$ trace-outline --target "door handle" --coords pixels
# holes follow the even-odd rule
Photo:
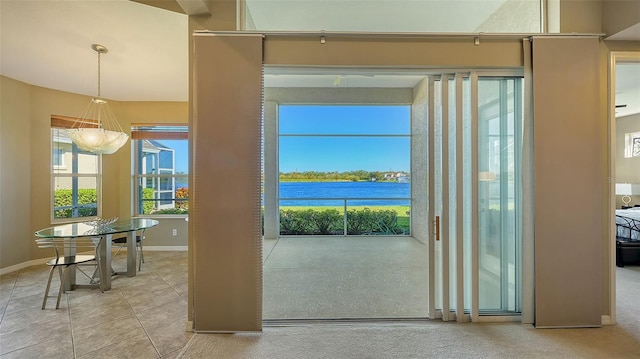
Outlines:
[[[434,223],[435,231],[435,240],[438,241],[440,240],[440,217],[436,215]]]

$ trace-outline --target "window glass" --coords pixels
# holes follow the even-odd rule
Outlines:
[[[136,186],[135,207],[136,215],[187,215],[188,209],[188,126],[163,126],[138,126],[132,128],[132,149],[136,163],[134,167],[138,170],[133,174]]]
[[[541,33],[541,0],[516,1],[512,0],[484,0],[480,1],[458,0],[337,0],[333,1],[245,0],[245,30],[300,31],[350,31],[460,33]]]
[[[60,148],[54,148],[53,151],[53,165],[56,166],[64,166],[64,149]]]
[[[284,105],[279,107],[279,181],[280,235],[408,235],[410,227],[410,112],[410,106],[338,106]]]
[[[52,216],[53,220],[62,220],[68,218],[77,218],[98,216],[99,180],[99,155],[93,154],[79,150],[66,134],[66,130],[61,128],[52,128],[52,165],[53,199]]]
[[[635,132],[633,133],[629,133],[625,134],[625,158],[636,157],[640,157],[640,132]]]
[[[409,107],[405,106],[295,106],[281,106],[280,111],[280,121],[279,126],[280,134],[382,134],[386,135],[399,134],[406,135],[410,134]]]

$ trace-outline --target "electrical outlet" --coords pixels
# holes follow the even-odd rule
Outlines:
[[[172,231],[172,235],[175,236],[177,236],[177,229],[173,229]]]

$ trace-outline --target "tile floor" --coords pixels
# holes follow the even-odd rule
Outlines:
[[[11,358],[183,358],[185,347],[194,334],[186,331],[187,313],[187,253],[145,251],[145,263],[136,277],[116,276],[112,283],[112,290],[102,293],[97,289],[79,289],[63,295],[60,309],[55,310],[55,298],[50,298],[46,311],[40,309],[48,272],[47,265],[35,266],[0,276],[0,359]],[[421,317],[425,310],[418,299],[427,292],[417,279],[424,274],[423,245],[410,239],[389,243],[388,238],[367,239],[367,247],[362,241],[342,239],[308,239],[298,238],[264,242],[264,318],[269,319],[334,317]],[[619,324],[614,330],[638,333],[637,311],[639,267],[618,268],[618,302]],[[114,262],[114,270],[124,271],[126,267],[125,256],[120,255]],[[374,296],[369,290],[390,293],[399,292],[398,296]],[[305,241],[313,240],[315,245],[312,251]],[[308,287],[320,287],[311,293]],[[57,288],[57,279],[51,286]]]
[[[157,252],[145,251],[145,262],[136,277],[116,276],[112,282],[112,290],[102,293],[97,289],[80,289],[72,291],[62,297],[60,309],[55,310],[55,297],[48,300],[47,309],[40,310],[48,273],[47,265],[35,266],[0,276],[0,358],[138,358],[176,358],[193,334],[185,331],[187,319],[187,252]],[[126,269],[125,255],[119,255],[112,266],[118,271]],[[59,281],[52,282],[52,288],[57,289]]]

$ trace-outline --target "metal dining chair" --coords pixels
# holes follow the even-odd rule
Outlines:
[[[53,273],[57,267],[60,279],[60,286],[57,297],[56,309],[59,308],[61,296],[64,291],[68,271],[70,267],[77,270],[86,276],[89,280],[90,285],[99,287],[103,293],[102,281],[98,279],[102,277],[102,272],[100,263],[101,259],[99,251],[100,246],[103,245],[104,237],[91,238],[89,237],[81,237],[72,239],[58,238],[44,238],[35,240],[39,248],[52,248],[55,252],[55,257],[45,263],[51,267],[43,300],[42,309],[45,309],[47,301],[49,294]],[[87,274],[81,267],[86,265],[97,266],[95,270],[91,271],[92,275]],[[97,272],[99,277],[95,278]]]
[[[143,246],[143,241],[145,238],[145,229],[141,229],[139,234],[137,233],[135,234],[136,238],[136,247],[138,259],[137,261],[138,265],[138,271],[142,270],[141,269],[141,265],[144,261]],[[116,246],[118,247],[116,251],[112,256],[112,262],[121,250],[126,247],[127,237],[121,237],[112,239],[112,246]]]

